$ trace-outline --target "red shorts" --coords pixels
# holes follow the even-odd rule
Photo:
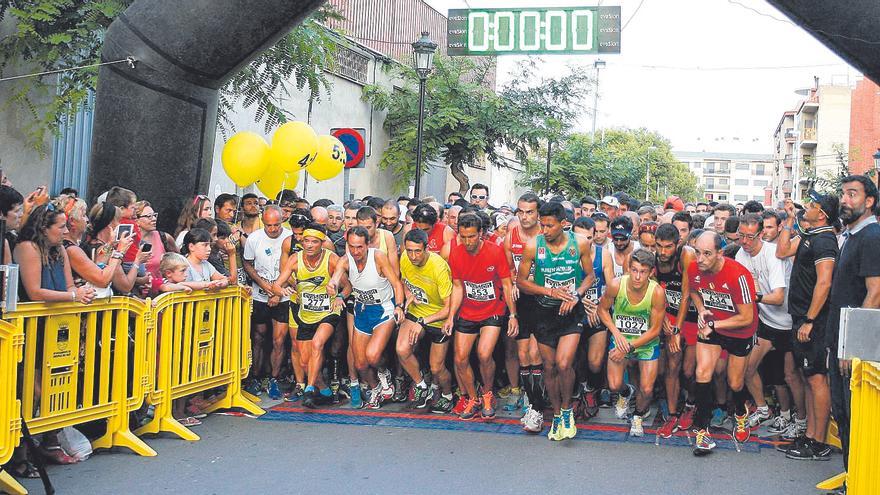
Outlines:
[[[682,328],[680,330],[685,342],[686,346],[695,346],[697,342],[698,327],[696,323],[685,321]],[[677,317],[668,313],[666,313],[667,320],[674,326]]]

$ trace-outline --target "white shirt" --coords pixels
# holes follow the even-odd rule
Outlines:
[[[263,228],[254,232],[248,237],[245,245],[243,258],[248,261],[252,261],[256,272],[261,278],[270,283],[277,279],[280,274],[280,263],[282,252],[282,245],[284,240],[293,234],[290,230],[283,228],[281,233],[278,237],[273,239],[268,236]],[[269,298],[268,294],[260,288],[256,282],[252,282],[253,294],[253,299],[262,302],[267,302]],[[281,301],[288,301],[290,297],[284,297]]]
[[[781,260],[776,257],[776,243],[763,242],[761,251],[753,258],[743,247],[738,250],[735,260],[749,270],[755,280],[757,292],[765,296],[778,288],[784,288],[784,300],[782,305],[770,305],[758,302],[759,318],[764,324],[778,330],[788,330],[792,328],[792,319],[788,312],[788,290],[792,264],[791,259]]]

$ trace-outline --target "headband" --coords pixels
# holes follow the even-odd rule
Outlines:
[[[102,205],[102,212],[92,223],[92,232],[96,234],[108,226],[109,226],[116,216],[116,207],[110,203],[105,201]]]
[[[308,228],[303,231],[303,237],[312,237],[317,238],[323,241],[327,239],[327,237],[324,233],[319,230],[315,229]]]

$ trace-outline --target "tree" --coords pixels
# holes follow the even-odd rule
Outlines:
[[[423,158],[427,167],[431,161],[442,159],[458,182],[461,193],[471,188],[465,166],[484,160],[503,166],[505,162],[500,150],[509,149],[522,162],[547,139],[555,139],[571,126],[577,114],[578,103],[587,93],[588,80],[574,70],[557,79],[537,77],[537,63],[532,61],[522,65],[511,83],[498,94],[487,87],[486,80],[495,64],[493,58],[475,59],[463,57],[436,57],[434,73],[426,81],[426,108],[423,135]],[[387,111],[384,127],[391,135],[391,140],[380,161],[380,167],[393,169],[395,173],[395,186],[404,189],[414,177],[418,118],[418,79],[413,68],[395,64],[391,69],[404,83],[391,92],[375,85],[364,87],[363,98],[381,111]]]
[[[91,64],[99,60],[104,33],[114,19],[131,4],[134,0],[13,0],[0,3],[0,21],[8,14],[15,19],[15,32],[0,41],[0,76],[13,75],[6,73],[13,68],[18,73],[26,68],[39,72]],[[256,105],[256,119],[263,122],[267,131],[293,116],[280,106],[280,99],[289,95],[288,81],[292,80],[298,91],[307,88],[311,99],[319,99],[322,91],[327,91],[331,85],[321,70],[332,67],[335,39],[330,31],[318,23],[341,16],[329,6],[325,6],[259,56],[230,80],[221,90],[218,117],[221,133],[233,131],[229,117],[233,104],[240,100],[246,108]],[[56,131],[66,117],[74,114],[85,104],[88,93],[96,87],[98,68],[90,68],[63,72],[55,76],[26,78],[16,81],[15,89],[6,104],[19,105],[27,109],[32,117],[32,122],[22,123],[34,147],[40,151],[47,133]]]
[[[696,200],[699,194],[696,177],[672,155],[669,141],[657,133],[643,129],[619,129],[606,129],[604,140],[594,139],[588,134],[576,133],[562,138],[559,148],[551,155],[551,190],[573,198],[587,196],[600,197],[614,192],[625,191],[635,198],[643,198],[647,187],[651,201],[662,202],[669,194],[675,194],[686,200]],[[519,182],[538,191],[545,180],[546,169],[543,161],[531,160],[527,163],[526,176]],[[650,182],[646,173],[650,169]]]

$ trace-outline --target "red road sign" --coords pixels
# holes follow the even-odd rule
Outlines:
[[[359,128],[339,128],[335,129],[331,129],[331,134],[342,142],[347,154],[345,168],[364,168],[363,160],[365,155],[365,144],[364,137],[365,129]]]

